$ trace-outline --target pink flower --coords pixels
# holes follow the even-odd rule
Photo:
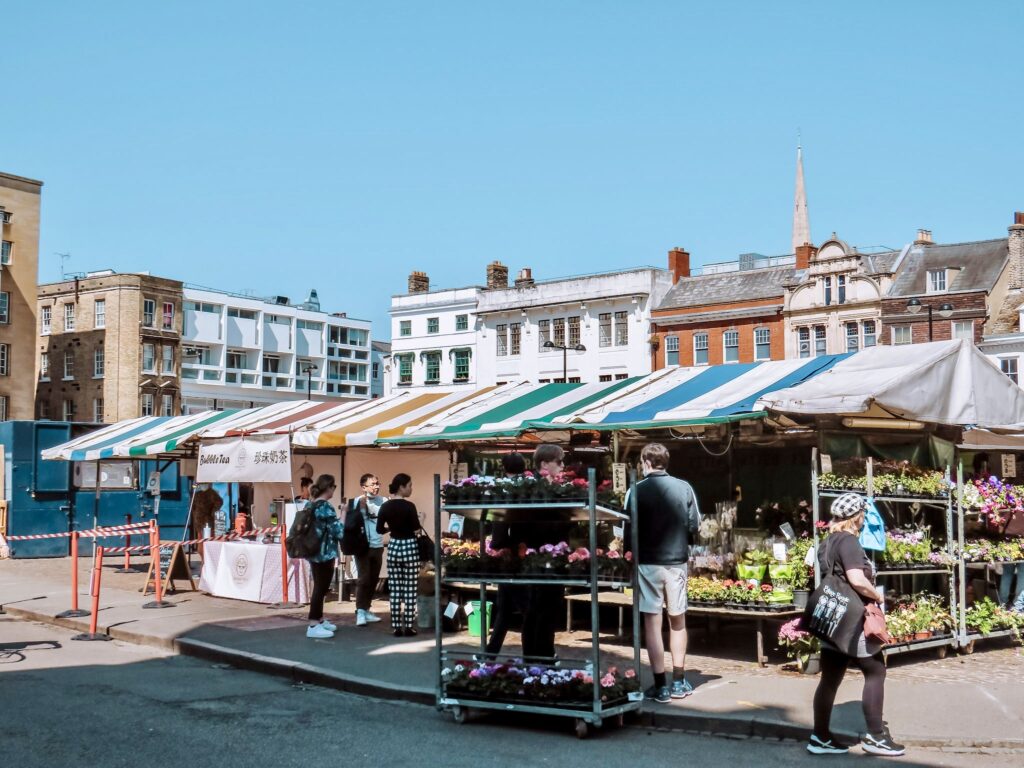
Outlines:
[[[628,679],[632,679],[636,677],[636,672],[632,669],[628,669],[624,674],[624,676]]]
[[[600,685],[605,688],[611,687],[615,685],[615,678],[610,672],[600,679]]]

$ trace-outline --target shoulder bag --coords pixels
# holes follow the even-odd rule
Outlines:
[[[416,541],[419,558],[421,563],[429,562],[433,562],[435,557],[435,545],[433,541],[426,532],[424,528],[420,526],[416,533]]]
[[[366,517],[365,512],[367,505],[365,496],[361,496],[352,503],[347,513],[342,538],[340,543],[342,554],[349,556],[361,556],[369,550],[369,541],[366,532]]]
[[[836,533],[829,537],[825,544],[824,568],[822,580],[810,597],[802,621],[802,628],[823,641],[827,641],[848,655],[855,656],[864,625],[865,607],[860,595],[850,585],[843,574],[836,573],[837,568],[842,569],[835,556],[835,537],[843,534]]]

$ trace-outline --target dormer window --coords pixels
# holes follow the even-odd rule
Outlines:
[[[947,290],[947,270],[942,269],[938,270],[928,270],[927,275],[927,294],[945,293]]]

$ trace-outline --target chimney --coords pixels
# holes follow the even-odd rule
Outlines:
[[[487,289],[493,289],[508,288],[508,268],[499,261],[494,261],[487,266]]]
[[[914,242],[915,245],[930,245],[934,243],[931,230],[922,229],[918,229],[916,238]]]
[[[534,286],[534,280],[532,277],[532,272],[531,268],[522,268],[519,273],[515,281],[515,287]]]
[[[668,268],[672,273],[674,285],[682,278],[690,276],[690,254],[682,248],[676,247],[668,251]]]
[[[1024,212],[1014,212],[1014,224],[1008,228],[1008,250],[1010,271],[1010,289],[1024,289]]]
[[[809,264],[816,254],[817,250],[811,243],[806,243],[796,248],[795,268],[798,270],[805,270],[809,268]]]
[[[408,280],[408,293],[423,293],[429,291],[429,279],[427,273],[420,271],[414,271],[410,273]]]

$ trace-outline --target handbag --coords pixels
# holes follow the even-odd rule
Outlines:
[[[860,596],[846,581],[845,575],[836,574],[835,543],[840,532],[829,537],[825,544],[823,578],[809,598],[801,624],[801,628],[822,640],[830,643],[849,656],[855,656],[864,624],[865,608]]]
[[[347,516],[340,545],[342,553],[349,556],[361,556],[369,550],[369,542],[365,527],[366,518],[364,512],[366,504],[365,497],[361,497],[352,506]]]
[[[416,542],[420,562],[433,562],[435,557],[435,545],[433,541],[421,526],[416,533]]]
[[[885,644],[889,644],[893,642],[893,637],[888,633],[885,616],[880,607],[877,603],[871,603],[865,606],[864,633],[866,638],[875,640]]]

